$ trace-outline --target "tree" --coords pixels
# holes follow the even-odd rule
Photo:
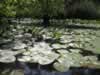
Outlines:
[[[65,14],[64,12],[65,16],[66,17],[67,17],[69,13],[70,10],[73,9],[72,13],[75,9],[76,10],[77,6],[80,4],[80,0],[64,0],[64,4],[65,8],[64,6],[65,11],[64,9]],[[74,6],[76,4],[78,5],[76,6]]]
[[[94,0],[64,0],[64,2],[65,8],[64,6],[65,12],[65,18],[75,18],[88,19],[100,18],[100,14],[98,10],[99,10],[98,6],[96,5],[95,5],[97,0],[94,2]],[[84,14],[84,15],[83,16],[83,14]]]
[[[50,0],[38,0],[40,3],[41,7],[41,11],[42,15],[41,13],[43,20],[43,24],[46,28],[49,24],[49,20],[50,18],[49,11],[50,11],[49,8],[49,4]]]
[[[0,4],[1,7],[0,8],[1,9],[0,12],[1,15],[0,16],[11,17],[15,17],[16,15],[16,7],[15,3],[16,5],[16,0],[3,0]]]

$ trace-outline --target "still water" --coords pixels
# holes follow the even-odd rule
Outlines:
[[[0,63],[0,73],[1,73],[0,75],[100,75],[99,69],[92,69],[94,68],[90,69],[86,68],[72,69],[66,72],[60,72],[54,71],[52,70],[51,72],[50,67],[50,65],[48,65],[45,67],[46,66],[41,66],[37,64],[33,65],[33,64],[22,63],[18,62],[17,63],[13,63],[9,64],[8,63],[4,64],[5,63]],[[86,50],[91,51],[95,54],[97,54],[99,57],[100,51],[100,29],[97,28],[97,29],[93,27],[94,28],[88,27],[86,27],[82,26],[84,27],[79,27],[79,26],[77,27],[69,26],[63,29],[61,28],[59,28],[60,31],[60,29],[62,30],[66,30],[66,28],[68,32],[73,32],[71,31],[76,32],[72,34],[75,34],[75,38],[77,39],[84,38],[84,35],[86,35],[86,37],[92,38],[96,38],[92,41],[91,42],[91,46],[87,44],[84,46]],[[78,37],[78,34],[82,34],[81,38],[79,35]],[[47,30],[50,28],[46,28]],[[91,33],[92,31],[93,33],[93,34]],[[65,31],[61,31],[63,32]]]

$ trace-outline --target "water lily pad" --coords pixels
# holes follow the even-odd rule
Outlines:
[[[70,53],[66,50],[62,49],[56,51],[59,52],[61,54],[65,54]]]
[[[32,61],[30,62],[36,62],[42,65],[46,65],[51,63],[59,57],[59,55],[51,51],[44,51],[46,50],[43,51],[39,50],[41,51],[32,52],[31,57],[32,55]]]
[[[67,45],[65,43],[64,45],[60,44],[52,44],[52,48],[57,49],[63,48],[67,48]]]
[[[12,39],[6,39],[0,38],[0,44],[2,44],[7,43],[12,41]]]
[[[18,35],[13,36],[17,39],[23,38],[23,35],[22,34],[18,34]]]
[[[31,54],[31,52],[30,51],[26,51],[22,53],[23,55],[27,56]]]
[[[85,60],[93,62],[98,60],[99,59],[95,56],[85,56],[84,58]]]
[[[23,56],[20,58],[18,58],[18,61],[23,62],[28,62],[32,59],[31,58],[30,56]]]
[[[41,50],[43,49],[43,50],[52,50],[52,47],[50,47],[50,45],[48,43],[45,43],[45,42],[39,42],[39,43],[34,44],[34,49],[32,49],[32,50],[37,50],[37,49],[40,50],[41,49]],[[31,49],[30,50],[31,50]]]
[[[31,38],[32,36],[33,35],[29,33],[25,33],[24,36],[24,38]]]
[[[24,61],[25,63],[25,59],[26,61],[27,63],[27,61],[26,58],[24,57],[27,56],[30,58],[30,62],[29,60],[28,62],[34,63],[38,63],[42,65],[46,65],[51,63],[56,60],[59,56],[60,55],[52,51],[52,49],[47,43],[43,42],[38,42],[40,43],[37,43],[33,46],[35,47],[30,47],[27,51],[23,52],[23,55],[26,55],[21,57],[23,58],[19,59],[19,61]]]
[[[69,50],[73,53],[78,53],[83,52],[79,49],[71,49]]]
[[[13,51],[7,50],[0,50],[0,56],[13,56],[17,54],[18,53]]]
[[[17,59],[13,56],[9,55],[10,56],[6,56],[0,57],[0,62],[5,63],[11,63],[15,61]]]
[[[27,45],[19,41],[15,41],[13,48],[14,50],[25,49],[23,48],[27,47]]]
[[[81,54],[76,53],[72,53],[65,51],[67,53],[64,53],[60,51],[61,55],[59,56],[61,57],[56,60],[58,61],[54,63],[54,68],[59,71],[65,72],[66,71],[71,67],[77,67],[81,66],[80,63],[80,62],[82,59],[82,58]]]
[[[60,38],[63,40],[73,39],[73,36],[72,35],[68,36],[66,35],[62,35]]]
[[[61,63],[57,62],[53,64],[54,67],[57,71],[64,72],[68,71],[70,67],[70,65],[63,65],[65,64],[62,65]]]

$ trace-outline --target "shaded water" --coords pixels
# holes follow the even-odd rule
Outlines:
[[[22,64],[21,63],[21,67],[22,65],[25,67],[23,69],[21,68],[16,67],[18,68],[11,68],[11,64],[9,68],[6,67],[5,72],[2,70],[0,70],[4,72],[1,74],[0,75],[100,75],[100,69],[92,69],[82,68],[84,69],[80,68],[75,69],[75,68],[66,72],[61,72],[53,71],[53,72],[46,70],[48,69],[44,69],[40,68],[42,69],[30,66],[33,67],[31,68],[28,66],[30,65],[28,65],[24,63]],[[7,65],[8,64],[4,65],[7,66]],[[0,69],[2,69],[1,67]]]

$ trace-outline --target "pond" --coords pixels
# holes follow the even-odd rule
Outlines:
[[[48,27],[44,28],[43,26],[39,25],[32,25],[22,24],[19,24],[15,25],[10,25],[10,30],[6,31],[0,38],[0,57],[1,55],[0,62],[1,62],[0,69],[0,75],[98,75],[100,74],[99,70],[100,66],[100,58],[99,60],[100,54],[100,45],[99,47],[100,41],[100,26],[95,26],[97,25],[92,26],[84,25],[86,26],[78,25],[67,25],[63,26],[55,25],[54,24]]]

